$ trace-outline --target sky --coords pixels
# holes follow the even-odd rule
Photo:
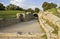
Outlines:
[[[41,9],[42,11],[42,5],[44,2],[48,2],[51,3],[52,2],[58,5],[59,7],[60,5],[60,0],[0,0],[0,3],[4,4],[4,6],[6,6],[10,4],[13,4],[21,7],[25,9],[32,8],[32,9],[37,8]]]

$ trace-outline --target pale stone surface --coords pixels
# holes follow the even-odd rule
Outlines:
[[[60,18],[50,13],[46,15],[43,14],[43,16],[44,18],[49,20],[51,22],[59,27],[60,27]]]
[[[42,13],[40,16],[38,13],[39,19],[39,20],[41,27],[45,30],[47,37],[47,39],[50,39],[50,35],[47,29],[46,29],[43,21],[42,18],[39,17],[42,17]]]
[[[60,14],[60,10],[58,9],[57,10]]]
[[[52,14],[51,15],[51,11],[50,13],[49,11],[47,15],[43,15],[44,18],[47,19],[54,24],[57,25],[58,28],[60,28],[60,18]],[[56,39],[58,38],[59,39],[60,39],[60,38],[59,34],[57,38],[56,36]],[[60,29],[57,30],[60,31]],[[58,34],[60,33],[59,31]],[[47,12],[46,11],[46,13],[47,13]]]
[[[38,14],[39,17],[40,23],[42,25],[42,27],[45,26],[44,28],[45,31],[47,31],[46,34],[47,35],[48,39],[50,39],[49,33],[52,34],[49,32],[49,29],[50,29],[50,31],[52,30],[53,31],[52,29],[50,29],[50,26],[45,23],[45,22],[41,22],[42,16],[45,20],[48,20],[59,27],[60,27],[60,18],[57,17],[58,17],[52,14],[50,14],[51,12],[48,12],[48,11],[41,14],[42,13]],[[53,34],[51,39],[57,39],[57,36],[54,35]],[[47,32],[49,32],[48,34]],[[44,24],[46,24],[44,25]],[[46,29],[45,29],[46,28]],[[59,32],[58,33],[59,33]],[[60,37],[60,36],[59,36]],[[59,39],[60,39],[60,38]]]
[[[40,38],[38,39],[42,38],[40,37],[46,34],[42,33],[44,34],[35,34],[29,35],[31,34],[25,34],[21,35],[14,33],[0,33],[0,39],[19,39],[17,38],[21,39],[19,38],[23,39],[27,38],[26,39],[34,38],[37,39]]]

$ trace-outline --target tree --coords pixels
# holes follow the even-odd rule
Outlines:
[[[58,6],[54,3],[52,3],[44,2],[42,5],[42,7],[44,11],[52,8],[56,8]]]
[[[24,9],[18,6],[16,6],[16,10],[24,11]]]
[[[46,2],[45,1],[42,5],[44,11],[47,10],[49,4]]]
[[[34,9],[33,11],[30,7],[28,10],[27,8],[27,12],[29,12],[34,13]]]
[[[59,6],[58,8],[60,8]]]
[[[0,10],[5,10],[5,6],[1,3],[0,4]]]
[[[6,8],[6,10],[16,10],[17,7],[15,6],[17,5],[9,4]]]
[[[50,3],[50,5],[52,8],[56,8],[58,6],[56,4],[52,3]]]
[[[20,7],[13,4],[9,4],[6,8],[6,10],[18,10],[23,11],[24,9]]]
[[[38,12],[41,10],[39,8],[35,8],[35,12],[39,13]]]

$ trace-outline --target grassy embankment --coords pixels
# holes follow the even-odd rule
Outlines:
[[[55,9],[57,8],[53,8],[48,10],[49,12],[53,12],[51,13],[53,14],[60,18],[60,13],[56,10],[60,8]]]
[[[17,13],[26,13],[23,11],[14,11],[10,10],[12,11],[0,11],[0,18],[15,18]]]

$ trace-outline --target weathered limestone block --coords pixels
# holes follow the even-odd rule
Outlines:
[[[24,21],[25,17],[25,14],[21,13],[17,13],[16,16],[18,17],[15,17],[21,21]]]
[[[46,15],[43,15],[43,18],[47,19],[51,22],[59,27],[60,27],[60,18],[50,13]]]
[[[20,13],[17,13],[16,15],[17,17],[15,18],[20,19]]]
[[[60,18],[50,13],[46,14],[48,15],[43,15],[44,18],[49,20],[49,22],[51,22],[56,25],[57,25],[58,29],[58,39],[60,39]],[[46,11],[46,13],[47,13],[47,12]]]

